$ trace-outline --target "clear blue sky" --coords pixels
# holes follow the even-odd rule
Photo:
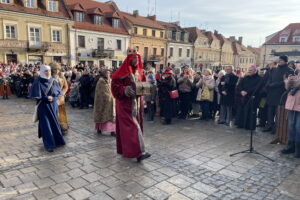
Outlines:
[[[185,27],[190,26],[197,26],[202,28],[200,29],[214,30],[216,29],[227,37],[232,35],[244,37],[244,44],[249,45],[258,46],[264,42],[266,36],[267,36],[282,29],[290,23],[300,22],[300,0],[217,0],[156,0],[156,13],[159,20],[168,21],[177,21],[180,19],[181,25]],[[154,14],[155,12],[154,6],[155,4],[155,0],[115,0],[119,8],[122,10],[130,12],[137,9],[139,10],[141,15]],[[98,1],[104,2],[107,0],[99,0]],[[148,6],[148,2],[150,2],[150,7]]]

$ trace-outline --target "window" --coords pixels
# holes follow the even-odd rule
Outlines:
[[[122,49],[121,42],[121,40],[117,40],[117,49],[120,50]]]
[[[146,36],[147,36],[147,29],[143,29],[143,35]]]
[[[2,3],[10,4],[10,0],[1,0],[1,4]]]
[[[164,57],[164,48],[161,48],[161,56]]]
[[[100,15],[95,15],[94,18],[94,24],[101,25],[102,25],[102,16]]]
[[[137,34],[138,32],[138,28],[136,27],[134,27],[134,34]]]
[[[6,38],[12,39],[16,39],[16,27],[13,25],[7,25],[5,26],[6,28]]]
[[[113,21],[112,26],[115,28],[119,28],[120,26],[120,19],[113,18],[112,23]]]
[[[172,40],[176,40],[176,31],[172,31]]]
[[[30,8],[34,8],[34,0],[26,0],[26,5],[25,3],[26,7]]]
[[[59,30],[52,30],[52,41],[55,42],[61,42],[61,31]]]
[[[157,54],[157,48],[153,48],[153,56],[156,56]]]
[[[83,22],[84,19],[83,12],[75,12],[75,21],[82,22]]]
[[[280,37],[280,42],[287,42],[287,38],[285,37]]]
[[[185,39],[185,32],[181,32],[180,39],[182,41],[186,40]]]
[[[144,47],[144,59],[147,59],[148,57],[148,47]]]
[[[190,49],[187,49],[187,57],[190,57]]]
[[[48,0],[48,10],[52,12],[57,12],[57,0]]]
[[[162,30],[160,33],[160,37],[163,38],[164,36],[164,32]]]
[[[85,48],[85,36],[78,36],[78,46],[82,48]]]
[[[182,48],[179,48],[179,57],[182,57]]]
[[[100,50],[104,50],[104,38],[98,38],[97,41],[97,49]]]
[[[154,30],[152,30],[152,36],[155,37],[156,35],[156,31]]]
[[[173,47],[170,47],[170,57],[174,56],[173,55]]]
[[[295,36],[294,38],[294,42],[300,42],[300,36]]]
[[[41,41],[40,34],[40,28],[30,28],[30,41],[33,42],[39,42]]]

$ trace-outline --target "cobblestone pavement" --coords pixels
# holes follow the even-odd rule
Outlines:
[[[152,124],[145,123],[145,139],[148,150],[153,157],[139,165],[133,160],[125,159],[115,153],[115,138],[99,135],[93,130],[92,111],[68,108],[70,127],[69,133],[66,137],[67,145],[50,153],[44,151],[41,140],[37,136],[37,126],[31,123],[33,104],[32,100],[17,99],[13,98],[9,100],[0,100],[0,199],[74,199],[109,200],[113,199],[148,200],[153,199],[157,200],[220,199],[299,199],[300,161],[291,157],[281,156],[278,152],[283,146],[269,144],[273,136],[257,132],[254,137],[254,143],[257,150],[275,159],[273,163],[257,155],[239,155],[235,157],[229,157],[229,154],[247,148],[249,133],[245,131],[223,126],[218,126],[211,122],[203,122],[198,120],[182,121],[176,121],[170,126],[163,126],[158,123]]]

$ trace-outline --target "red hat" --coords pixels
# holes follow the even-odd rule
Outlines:
[[[164,74],[173,74],[173,72],[171,68],[167,68],[164,72]]]
[[[142,66],[142,61],[141,56],[135,51],[137,50],[130,50],[129,49],[127,58],[124,60],[122,64],[116,72],[112,74],[112,79],[116,79],[125,77],[131,74],[135,73],[132,68],[131,63],[135,56],[139,57],[138,58],[138,62],[137,69],[139,73],[139,77],[140,81],[141,81],[143,77]]]

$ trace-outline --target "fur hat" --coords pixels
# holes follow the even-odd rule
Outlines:
[[[51,70],[57,70],[55,69],[61,70],[61,65],[59,63],[53,62],[48,65],[51,67]]]
[[[285,61],[287,64],[288,60],[288,57],[284,55],[282,56],[280,56],[279,59]]]

